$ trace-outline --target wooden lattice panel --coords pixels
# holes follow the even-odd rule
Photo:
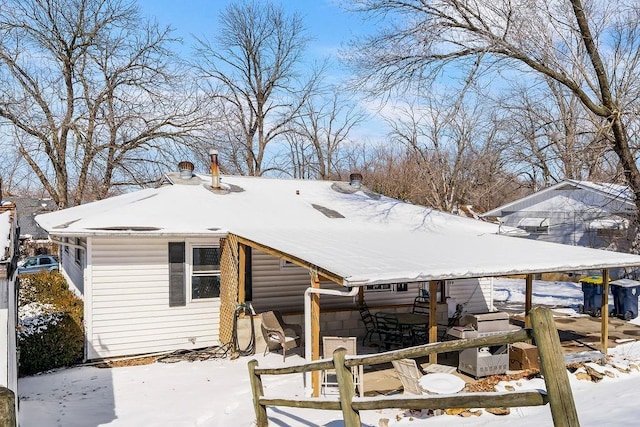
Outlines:
[[[231,343],[234,319],[234,315],[238,302],[238,243],[235,236],[229,235],[228,237],[220,240],[221,252],[221,276],[220,299],[220,323],[219,340],[221,344]]]

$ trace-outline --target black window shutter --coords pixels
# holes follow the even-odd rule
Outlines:
[[[168,250],[169,254],[169,307],[184,306],[186,305],[185,260],[185,242],[169,242]]]

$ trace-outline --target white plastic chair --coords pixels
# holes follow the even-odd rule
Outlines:
[[[419,384],[419,380],[423,375],[420,371],[414,359],[401,359],[392,361],[395,370],[403,386],[404,394],[411,394],[418,395],[425,394],[425,392]]]
[[[353,355],[357,354],[357,337],[349,337],[323,336],[323,358],[332,358],[335,350],[341,347],[346,349],[348,355]],[[337,376],[334,369],[323,370],[322,375],[322,381],[321,385],[326,395],[327,387],[338,387]],[[360,397],[364,397],[363,374],[363,365],[351,367],[354,382]]]

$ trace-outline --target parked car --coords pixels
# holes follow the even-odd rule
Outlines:
[[[36,256],[28,257],[20,262],[18,264],[18,274],[36,273],[42,271],[57,271],[59,268],[59,263],[57,257],[53,255],[38,255]]]

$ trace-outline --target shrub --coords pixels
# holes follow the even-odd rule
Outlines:
[[[19,370],[21,375],[27,375],[52,369],[71,365],[82,360],[84,344],[83,315],[83,303],[74,293],[69,290],[66,281],[62,275],[56,272],[43,272],[20,277],[18,345],[19,351]]]

